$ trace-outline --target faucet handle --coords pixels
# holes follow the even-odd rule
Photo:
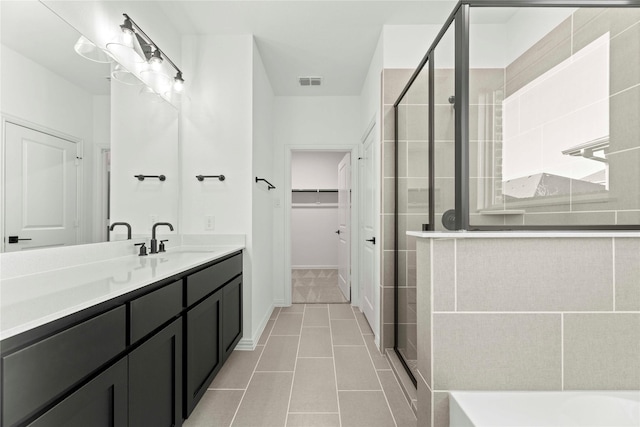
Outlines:
[[[145,245],[145,242],[140,243],[134,244],[134,246],[140,246],[139,256],[147,256],[147,249]]]
[[[167,239],[163,240],[160,240],[160,244],[159,247],[158,252],[165,252],[165,246],[164,242],[166,242],[169,240]]]

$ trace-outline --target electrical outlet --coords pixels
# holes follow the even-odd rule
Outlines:
[[[205,230],[212,231],[215,229],[215,219],[213,215],[206,215],[205,218]]]

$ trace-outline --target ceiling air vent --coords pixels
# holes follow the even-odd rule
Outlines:
[[[299,77],[299,82],[300,86],[320,86],[322,82],[322,77]]]

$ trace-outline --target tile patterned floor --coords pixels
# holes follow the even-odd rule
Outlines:
[[[184,422],[184,427],[311,427],[315,426],[360,427],[416,427],[416,419],[405,398],[386,358],[375,347],[371,330],[362,313],[346,304],[294,304],[290,308],[275,308],[255,351],[234,351],[188,420]]]
[[[292,269],[292,301],[295,303],[344,303],[348,301],[338,287],[338,269]]]

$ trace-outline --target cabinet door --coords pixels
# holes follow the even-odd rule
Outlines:
[[[221,305],[222,299],[222,291],[217,291],[188,311],[186,317],[186,338],[187,356],[186,371],[187,381],[185,419],[191,413],[199,400],[206,391],[207,387],[222,365],[221,336],[220,330],[222,311]]]
[[[72,394],[31,423],[28,427],[127,427],[127,360],[124,358]]]
[[[159,427],[182,426],[182,319],[177,319],[142,344],[129,354],[129,427],[145,427],[150,426]]]
[[[223,301],[222,308],[223,312],[222,319],[223,359],[226,360],[231,353],[242,336],[242,276],[223,287]]]

